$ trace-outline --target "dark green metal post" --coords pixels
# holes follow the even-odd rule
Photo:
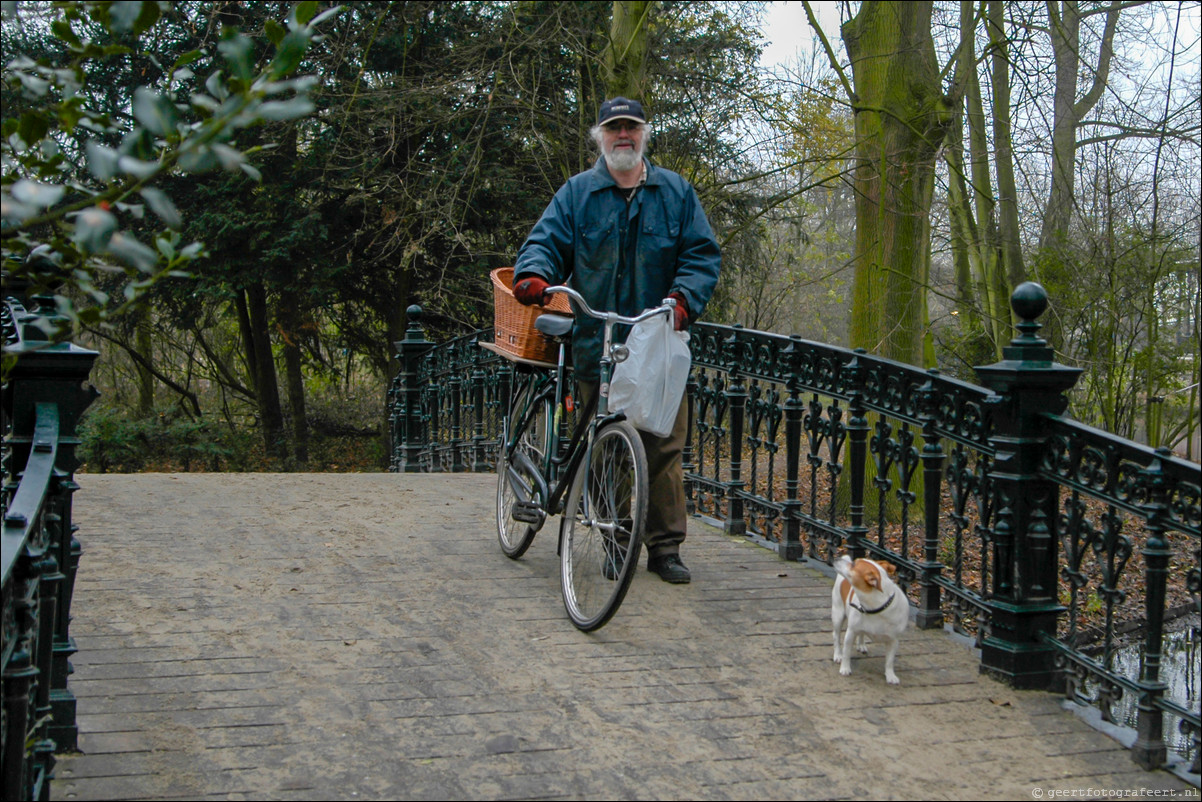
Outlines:
[[[853,557],[861,557],[865,554],[864,543],[868,530],[864,523],[865,509],[865,475],[867,464],[867,444],[870,427],[864,402],[865,369],[859,358],[868,353],[864,348],[854,350],[855,357],[844,367],[848,378],[848,386],[852,388],[848,409],[849,417],[847,428],[850,474],[850,489],[849,524],[847,532],[847,546]]]
[[[1047,688],[1054,680],[1053,652],[1040,638],[1040,632],[1054,633],[1058,616],[1064,611],[1057,598],[1057,520],[1059,504],[1059,486],[1038,473],[1046,451],[1045,413],[1058,414],[1067,407],[1066,392],[1074,385],[1081,370],[1054,363],[1052,350],[1036,333],[1041,326],[1034,320],[1047,309],[1047,295],[1042,287],[1029,281],[1016,288],[1010,304],[1022,321],[1016,326],[1021,333],[1003,351],[1004,361],[975,369],[983,385],[992,391],[994,463],[990,475],[993,484],[996,515],[993,537],[994,572],[989,603],[992,626],[982,645],[982,671],[1019,688]]]
[[[397,422],[398,438],[397,445],[397,470],[401,472],[418,472],[422,470],[420,455],[425,446],[425,426],[422,413],[420,377],[419,370],[421,358],[435,345],[428,341],[420,324],[422,311],[420,306],[412,305],[407,308],[408,325],[404,339],[395,343],[397,358],[401,361],[400,386],[398,402],[400,410]]]
[[[1166,536],[1166,519],[1168,515],[1168,488],[1170,483],[1163,471],[1162,460],[1173,456],[1168,448],[1157,448],[1157,458],[1142,473],[1148,492],[1146,507],[1149,511],[1147,522],[1148,536],[1142,550],[1146,566],[1145,596],[1146,636],[1141,668],[1141,682],[1145,684],[1145,691],[1138,700],[1137,739],[1132,747],[1133,759],[1145,769],[1160,768],[1168,758],[1163,736],[1163,711],[1154,703],[1166,693],[1167,687],[1160,678],[1168,574],[1172,548]]]
[[[740,326],[736,325],[732,336],[728,341],[731,368],[730,381],[725,392],[729,414],[729,479],[725,484],[728,509],[723,530],[729,535],[743,535],[746,531],[746,522],[744,516],[744,503],[741,494],[744,488],[742,477],[742,460],[744,433],[744,419],[748,394],[744,380],[737,367]]]
[[[783,515],[784,522],[778,554],[783,559],[793,561],[804,560],[804,547],[801,540],[801,518],[802,502],[800,496],[801,485],[800,480],[801,441],[805,404],[800,392],[796,366],[799,361],[799,350],[802,346],[800,337],[793,335],[787,350],[787,358],[792,368],[787,385],[788,397],[784,405],[786,443],[785,447],[786,465],[785,497]]]
[[[930,379],[921,389],[920,416],[922,420],[923,446],[920,457],[923,467],[924,520],[923,559],[919,581],[920,588],[916,624],[921,629],[941,628],[943,624],[940,585],[936,582],[943,568],[939,557],[942,480],[945,458],[941,440],[936,431],[938,394],[934,388],[934,380],[939,371],[932,370],[928,372]]]
[[[696,469],[694,442],[694,436],[696,429],[696,400],[698,385],[696,378],[696,372],[691,370],[686,384],[687,418],[686,438],[682,456],[683,472],[686,478],[685,483],[686,513],[690,516],[696,514],[696,499],[695,486],[688,478]]]

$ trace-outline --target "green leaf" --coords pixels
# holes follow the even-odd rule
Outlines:
[[[141,12],[137,18],[134,27],[134,31],[135,35],[140,35],[151,28],[160,19],[160,8],[158,2],[142,2]]]
[[[182,68],[200,59],[204,54],[203,50],[196,49],[183,54],[173,64],[171,72],[174,74]]]
[[[37,76],[24,72],[17,72],[17,77],[26,91],[27,95],[37,98],[43,97],[48,93],[50,86],[50,82]]]
[[[220,104],[210,96],[202,94],[191,95],[190,101],[193,106],[212,112],[216,112],[220,108]]]
[[[64,186],[53,184],[45,184],[25,179],[21,179],[11,186],[12,197],[20,202],[44,209],[49,207],[60,201],[66,191]]]
[[[143,10],[143,5],[154,5],[144,3],[137,0],[128,0],[124,2],[118,2],[110,4],[109,11],[112,30],[119,33],[127,33],[133,30],[136,23]]]
[[[229,92],[224,83],[221,71],[217,71],[210,75],[206,81],[205,86],[209,93],[220,101],[225,101],[229,96]]]
[[[132,107],[133,114],[136,120],[148,130],[159,136],[167,136],[175,132],[175,127],[178,119],[175,108],[168,100],[157,93],[143,86],[135,89]]]
[[[257,182],[262,182],[262,174],[257,168],[250,164],[245,162],[239,165],[239,166],[243,172]]]
[[[284,27],[274,20],[268,19],[265,24],[265,33],[267,37],[273,44],[278,46],[285,36],[287,32]]]
[[[51,23],[51,30],[54,36],[60,40],[75,48],[79,48],[82,44],[78,36],[74,31],[69,22],[60,19]]]
[[[273,77],[278,78],[283,77],[293,72],[299,65],[308,47],[309,41],[309,35],[303,30],[294,30],[287,35],[280,44],[271,66],[271,73]]]
[[[286,121],[305,116],[313,112],[316,107],[307,96],[299,96],[285,101],[265,102],[257,110],[257,114],[260,118],[271,121]]]
[[[208,147],[200,147],[181,154],[178,163],[179,168],[186,173],[204,172],[217,166],[217,158]]]
[[[111,238],[108,244],[108,252],[123,262],[143,272],[151,272],[158,261],[158,254],[152,249],[140,242],[128,232],[116,232]]]
[[[343,6],[339,5],[327,9],[309,22],[310,27],[315,27],[329,18],[341,12]]]
[[[253,50],[251,40],[239,32],[218,43],[218,50],[225,58],[230,67],[232,74],[243,81],[250,81],[253,77]]]
[[[295,15],[296,21],[302,25],[307,24],[316,15],[319,4],[311,0],[305,0],[302,2],[298,3],[295,9]]]
[[[88,140],[86,144],[86,151],[89,171],[98,179],[103,182],[109,181],[118,172],[118,162],[120,155],[116,150],[99,144],[94,140]]]
[[[131,156],[120,156],[117,163],[119,169],[132,176],[140,180],[145,180],[154,176],[159,170],[161,166],[159,162],[154,162],[137,159]]]
[[[43,114],[37,111],[26,111],[21,116],[18,131],[20,137],[26,145],[31,146],[39,142],[47,133],[49,129],[49,122]]]
[[[108,246],[117,228],[117,218],[107,211],[98,207],[91,207],[84,210],[74,217],[74,239],[77,245],[86,253],[99,253],[104,251]]]
[[[244,155],[239,151],[229,146],[215,142],[212,146],[212,151],[219,161],[223,169],[232,170],[241,165],[245,160]]]

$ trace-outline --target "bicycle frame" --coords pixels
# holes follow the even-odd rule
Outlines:
[[[591,309],[580,294],[566,286],[549,287],[547,293],[562,292],[568,294],[585,314],[604,321],[602,356],[600,361],[598,389],[573,430],[568,446],[561,455],[558,419],[565,401],[565,345],[560,342],[556,369],[541,379],[530,377],[532,392],[528,394],[528,405],[521,413],[517,427],[509,425],[515,410],[504,420],[503,433],[506,457],[518,459],[526,473],[538,483],[537,493],[544,501],[536,530],[541,529],[547,517],[561,512],[563,500],[582,461],[587,471],[596,431],[611,421],[624,419],[624,413],[610,413],[608,409],[608,390],[614,364],[626,358],[619,349],[617,361],[612,341],[612,328],[617,323],[632,325],[660,314],[671,315],[675,300],[665,298],[664,305],[632,318],[613,313],[599,313]],[[529,424],[530,419],[553,392],[554,415],[544,434],[543,451],[543,465],[536,467],[525,453],[517,449],[517,433],[523,432]],[[586,517],[591,517],[586,508]]]

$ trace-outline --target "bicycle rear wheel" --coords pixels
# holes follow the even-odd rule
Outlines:
[[[519,559],[530,546],[539,527],[514,518],[515,506],[520,503],[534,501],[543,506],[546,500],[541,497],[540,486],[530,469],[541,470],[549,440],[548,435],[553,419],[552,412],[553,402],[549,397],[533,398],[533,383],[527,383],[517,394],[511,407],[511,426],[518,427],[519,431],[508,430],[498,452],[497,466],[498,482],[496,499],[498,537],[502,552],[512,559]],[[516,442],[512,450],[507,447],[507,442]],[[522,453],[529,460],[518,457]]]
[[[566,610],[575,626],[584,631],[593,631],[605,625],[620,606],[634,576],[641,550],[648,491],[647,462],[641,439],[629,422],[618,421],[606,425],[596,433],[589,459],[578,468],[568,498],[561,525],[561,586]]]

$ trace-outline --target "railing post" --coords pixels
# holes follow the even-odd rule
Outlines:
[[[1147,690],[1138,698],[1137,737],[1132,749],[1134,760],[1145,769],[1159,768],[1166,762],[1167,752],[1163,738],[1163,711],[1154,703],[1168,690],[1160,678],[1168,574],[1172,548],[1166,537],[1165,519],[1168,514],[1167,489],[1169,483],[1163,473],[1161,459],[1172,457],[1168,448],[1157,448],[1157,459],[1142,472],[1140,478],[1147,491],[1146,507],[1149,511],[1146,528],[1148,535],[1142,550],[1146,565],[1145,588],[1146,639],[1141,662],[1141,680]]]
[[[746,523],[744,515],[744,502],[741,494],[744,488],[742,477],[742,462],[745,416],[748,393],[737,364],[738,356],[738,334],[741,326],[736,325],[734,334],[730,340],[730,382],[726,391],[730,420],[729,459],[730,469],[729,480],[726,484],[728,511],[724,525],[725,532],[729,535],[743,535],[746,531]]]
[[[920,587],[916,624],[921,629],[940,628],[943,623],[940,587],[936,580],[940,574],[942,564],[939,556],[942,480],[945,457],[940,438],[936,432],[938,395],[934,388],[934,379],[939,372],[931,369],[928,381],[919,391],[922,395],[920,413],[922,428],[923,446],[920,457],[923,467],[924,520],[923,563],[919,580]]]
[[[450,472],[457,473],[464,471],[463,451],[464,447],[462,416],[464,406],[463,397],[463,383],[458,374],[453,374],[448,380],[451,407],[450,412],[450,439],[448,445],[451,457]]]
[[[784,560],[799,561],[804,559],[804,547],[801,541],[801,516],[802,502],[800,496],[800,451],[805,404],[800,392],[797,372],[798,350],[802,345],[800,336],[792,335],[788,351],[790,368],[787,384],[788,397],[784,405],[785,430],[786,492],[783,514],[784,521],[778,555]]]
[[[870,428],[864,403],[864,392],[865,370],[859,357],[868,353],[864,348],[857,348],[854,352],[855,356],[844,368],[850,393],[847,429],[849,454],[850,482],[849,526],[846,546],[854,557],[862,557],[866,552],[863,544],[869,529],[864,525],[865,505],[865,488],[867,461],[867,443]]]
[[[1027,281],[1013,292],[1010,305],[1022,320],[1017,326],[1020,333],[1003,352],[1003,362],[975,368],[983,385],[993,392],[994,432],[990,439],[996,453],[991,473],[996,511],[993,542],[994,570],[990,599],[990,629],[982,644],[982,671],[1019,688],[1047,688],[1054,679],[1053,653],[1039,633],[1055,634],[1056,621],[1063,609],[1057,598],[1057,537],[1059,494],[1057,483],[1040,477],[1039,470],[1046,451],[1045,413],[1060,414],[1067,406],[1066,391],[1073,386],[1081,370],[1054,363],[1052,350],[1036,333],[1041,326],[1034,320],[1045,311],[1049,299],[1040,285]]]
[[[79,649],[69,633],[74,586],[83,547],[75,536],[78,528],[72,521],[73,493],[80,488],[69,475],[58,475],[56,479],[56,504],[58,508],[55,524],[59,528],[57,565],[63,577],[59,585],[57,612],[54,635],[51,687],[52,720],[49,733],[60,751],[75,751],[78,747],[78,727],[76,723],[76,699],[68,687],[68,679],[72,669],[70,659]],[[66,458],[74,460],[74,443],[62,443],[60,430],[60,465],[64,456],[63,449],[70,448]],[[72,431],[72,439],[77,442]]]
[[[695,370],[690,370],[686,386],[687,416],[686,437],[682,455],[683,471],[685,478],[686,514],[691,517],[696,513],[696,497],[695,484],[687,479],[696,469],[694,442],[694,434],[696,427],[696,399],[698,387]]]
[[[399,395],[398,401],[400,408],[396,426],[397,436],[397,470],[401,472],[421,472],[420,455],[426,444],[421,399],[423,389],[419,382],[419,371],[421,359],[433,346],[426,338],[420,323],[422,311],[420,306],[412,305],[407,308],[408,325],[404,338],[394,343],[401,366]]]
[[[472,436],[472,458],[471,471],[476,472],[482,472],[488,469],[486,450],[485,424],[486,406],[486,381],[487,375],[483,369],[481,356],[482,350],[478,346],[472,356],[473,369],[470,378],[474,420]]]

